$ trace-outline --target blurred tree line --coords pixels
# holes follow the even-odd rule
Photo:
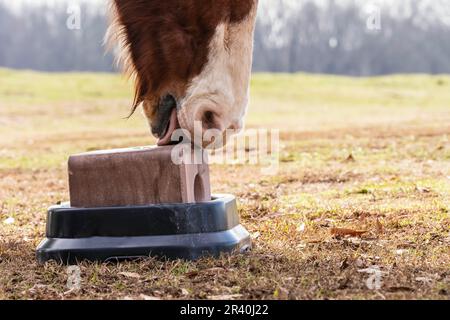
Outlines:
[[[429,6],[430,2],[425,0],[406,0],[398,2],[394,11],[392,5],[382,6],[380,12],[376,6],[370,10],[360,2],[328,0],[318,1],[262,0],[255,36],[254,71],[293,72],[301,71],[319,73],[358,75],[376,75],[392,73],[450,73],[450,3],[443,7]],[[55,6],[34,5],[15,10],[5,4],[7,0],[0,0],[0,66],[34,69],[48,71],[113,71],[113,56],[106,53],[102,44],[107,22],[104,6],[81,5],[81,27],[78,31],[67,28],[68,6],[62,2]],[[442,15],[446,8],[449,16]]]
[[[104,10],[83,4],[80,7],[80,29],[69,29],[66,24],[72,13],[68,9],[68,5],[62,1],[54,6],[42,5],[33,5],[21,7],[20,10],[13,10],[5,3],[12,0],[0,0],[0,66],[23,69],[32,69],[46,71],[111,71],[113,66],[113,58],[111,54],[105,54],[105,49],[103,45],[103,40],[107,24]]]

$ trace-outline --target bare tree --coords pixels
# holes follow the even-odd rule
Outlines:
[[[304,72],[342,74],[359,76],[378,75],[392,73],[450,73],[450,21],[445,19],[444,8],[450,13],[450,6],[444,1],[438,0],[432,3],[424,0],[407,0],[382,8],[380,30],[368,30],[367,23],[368,16],[358,0],[349,1],[329,0],[319,1],[309,0],[274,0],[261,3],[255,36],[254,70],[272,72]],[[27,68],[48,71],[70,71],[74,70],[103,71],[113,71],[113,56],[104,54],[102,41],[107,25],[105,10],[93,10],[85,4],[81,6],[82,24],[81,30],[71,30],[66,27],[67,15],[67,5],[62,2],[57,6],[49,7],[45,5],[26,7],[19,12],[11,12],[6,0],[0,0],[0,66],[15,68]],[[408,14],[396,14],[391,11],[404,12]]]

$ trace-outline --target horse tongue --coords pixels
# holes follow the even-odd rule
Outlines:
[[[179,128],[179,124],[178,121],[176,108],[175,107],[172,111],[169,122],[168,127],[164,136],[158,139],[157,145],[160,146],[170,145],[172,143],[171,138],[174,131]]]

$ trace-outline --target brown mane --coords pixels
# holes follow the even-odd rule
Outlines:
[[[129,75],[135,77],[135,97],[133,105],[133,112],[143,100],[149,100],[156,104],[163,95],[170,94],[177,98],[184,94],[191,79],[200,74],[203,68],[208,61],[209,45],[217,26],[223,22],[237,23],[244,19],[250,12],[256,0],[114,0],[112,10],[114,20],[108,37],[120,42],[122,53],[122,63]]]

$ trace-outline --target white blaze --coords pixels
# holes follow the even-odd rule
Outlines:
[[[194,121],[196,116],[205,107],[219,116],[217,120],[221,124],[221,129],[225,130],[231,126],[241,130],[249,101],[249,85],[251,73],[253,49],[253,42],[257,5],[254,5],[249,15],[242,22],[233,24],[223,23],[218,26],[210,44],[208,61],[201,73],[191,81],[185,97],[181,100],[181,108],[178,117],[181,127],[193,132]]]

